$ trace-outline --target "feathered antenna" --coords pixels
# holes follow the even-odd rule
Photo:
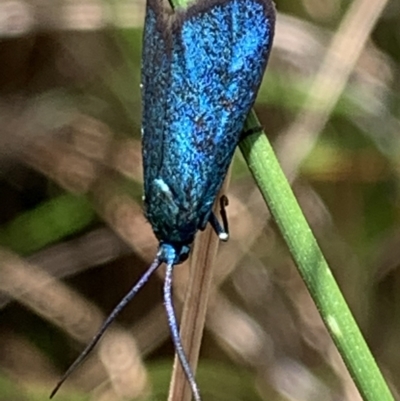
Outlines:
[[[155,259],[151,265],[138,281],[119,303],[114,309],[104,322],[100,329],[87,346],[73,363],[64,374],[51,393],[50,398],[53,398],[61,386],[71,374],[84,360],[97,344],[109,326],[123,309],[129,303],[148,280],[151,275],[156,271],[163,261],[161,257],[161,252],[159,251]]]

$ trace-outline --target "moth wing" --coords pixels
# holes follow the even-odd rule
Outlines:
[[[166,92],[165,129],[162,164],[159,174],[171,190],[175,202],[181,212],[181,219],[200,218],[199,226],[204,226],[208,219],[212,204],[225,176],[241,133],[245,119],[253,104],[266,67],[274,31],[275,13],[271,0],[212,0],[195,4],[184,11],[175,13],[172,28],[172,52],[170,86]]]
[[[148,0],[146,6],[145,26],[143,36],[141,75],[142,83],[142,103],[143,107],[142,124],[142,146],[144,173],[144,181],[145,193],[148,193],[151,182],[155,179],[162,164],[162,152],[165,119],[168,84],[170,67],[170,55],[168,51],[167,45],[170,40],[170,32],[167,28],[167,24],[162,6],[162,1],[156,0]]]

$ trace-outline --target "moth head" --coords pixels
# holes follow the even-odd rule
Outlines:
[[[158,251],[157,258],[161,261],[170,264],[176,265],[182,263],[188,259],[190,252],[190,246],[186,244],[169,243],[165,242],[160,242],[159,253]]]

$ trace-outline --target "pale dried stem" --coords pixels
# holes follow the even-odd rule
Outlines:
[[[312,149],[319,135],[329,118],[339,98],[344,90],[350,76],[366,44],[375,25],[389,0],[354,0],[350,6],[335,35],[332,40],[311,87],[301,112],[285,133],[279,137],[275,147],[284,170],[291,181],[295,178],[300,164]]]
[[[2,278],[0,282],[0,290],[16,300],[64,331],[71,337],[84,344],[89,342],[104,318],[99,309],[87,301],[83,297],[60,282],[41,269],[24,261],[17,256],[10,252],[0,249],[0,274]],[[135,342],[130,333],[115,326],[105,334],[104,339],[97,349],[99,357],[111,380],[114,392],[119,396],[134,397],[146,391],[147,383],[147,375]],[[98,377],[93,380],[93,385],[98,381]]]
[[[214,265],[220,240],[209,224],[205,231],[198,234],[195,243],[193,252],[190,261],[190,277],[181,322],[180,332],[184,349],[193,372],[196,371],[207,309],[208,299],[210,291]],[[172,376],[171,380],[168,401],[190,401],[191,397],[191,390],[178,358],[175,356]],[[228,188],[230,177],[229,171],[227,177],[219,194],[224,194]],[[214,207],[216,214],[219,215],[218,208]]]

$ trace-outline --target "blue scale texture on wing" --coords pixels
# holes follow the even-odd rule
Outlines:
[[[254,102],[267,62],[274,30],[274,9],[269,0],[215,0],[199,2],[183,11],[168,15],[162,12],[159,0],[148,0],[147,18],[152,24],[152,37],[146,39],[150,31],[146,26],[145,45],[152,43],[161,50],[162,55],[154,57],[153,51],[146,50],[144,57],[150,52],[158,67],[147,65],[153,61],[145,60],[143,65],[144,83],[144,156],[149,156],[149,152],[158,152],[144,163],[146,187],[146,214],[158,239],[165,242],[180,243],[191,243],[198,229],[204,228],[209,218],[213,203],[224,178],[238,142],[245,119]],[[156,120],[151,122],[145,121],[152,118]]]
[[[144,171],[144,184],[145,194],[149,192],[151,182],[157,176],[162,164],[162,147],[164,135],[164,124],[167,110],[166,103],[167,99],[165,95],[168,90],[170,69],[170,58],[167,53],[166,46],[170,40],[169,35],[169,30],[165,29],[157,15],[154,9],[148,5],[145,20],[145,27],[143,39],[142,62],[142,93],[143,99],[142,136],[142,144]]]

